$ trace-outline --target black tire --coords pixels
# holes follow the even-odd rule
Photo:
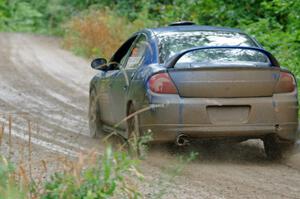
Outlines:
[[[274,135],[269,135],[263,139],[264,147],[266,155],[269,160],[281,160],[286,153],[292,150],[294,146],[294,142],[280,142],[280,140]]]
[[[89,107],[89,124],[90,136],[94,138],[103,136],[102,135],[102,128],[100,116],[100,110],[97,101],[97,95],[95,90],[93,89],[90,94]]]

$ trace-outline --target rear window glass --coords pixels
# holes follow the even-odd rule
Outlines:
[[[183,50],[189,49],[194,47],[209,46],[250,46],[255,47],[257,46],[250,37],[249,38],[246,34],[234,32],[216,31],[194,31],[190,32],[171,32],[161,33],[157,35],[159,46],[159,58],[161,63],[163,63],[169,59],[170,57]]]
[[[269,58],[263,53],[255,50],[243,49],[237,49],[220,48],[216,49],[209,49],[193,51],[182,56],[178,61],[174,67],[177,68],[192,68],[208,66],[230,65],[231,66],[238,65],[238,66],[242,65],[253,66],[270,66],[271,64]]]

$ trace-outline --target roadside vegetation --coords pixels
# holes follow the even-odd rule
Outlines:
[[[26,169],[19,165],[16,166],[10,163],[4,158],[0,156],[0,199],[23,199],[30,198],[53,199],[94,199],[109,198],[113,197],[118,198],[142,198],[143,194],[138,191],[136,183],[143,180],[143,176],[139,172],[137,168],[137,161],[131,158],[123,152],[114,152],[111,147],[108,147],[103,155],[99,155],[94,151],[84,155],[80,155],[76,160],[66,160],[60,162],[64,165],[64,170],[51,175],[49,179],[39,183],[37,179],[31,179]]]
[[[167,194],[170,187],[176,177],[180,175],[185,166],[196,158],[198,154],[193,152],[179,155],[175,158],[174,164],[164,167],[163,173],[158,179],[158,183],[154,184],[146,181],[141,168],[141,162],[147,155],[147,147],[145,144],[152,139],[150,132],[146,132],[144,136],[137,138],[134,137],[127,142],[119,141],[114,132],[104,137],[101,143],[106,145],[105,150],[100,152],[96,149],[93,149],[80,151],[76,157],[64,155],[57,155],[56,159],[44,157],[33,163],[32,136],[39,129],[38,124],[34,120],[30,118],[30,114],[22,115],[14,115],[1,115],[0,120],[0,199],[93,199],[122,198],[135,199],[144,198],[155,199],[162,198]],[[16,129],[14,123],[15,120],[27,124],[23,134],[28,139],[21,143],[13,133]],[[150,194],[142,191],[147,187],[152,187],[154,192]],[[48,169],[50,163],[55,163],[55,168]],[[123,123],[129,118],[124,118]]]

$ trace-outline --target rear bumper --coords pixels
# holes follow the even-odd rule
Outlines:
[[[296,122],[291,124],[282,124],[278,126],[273,126],[269,124],[261,125],[228,125],[224,126],[220,125],[219,126],[213,125],[207,125],[209,126],[201,125],[196,126],[188,125],[161,124],[153,125],[144,125],[141,127],[143,132],[149,131],[149,128],[153,134],[154,141],[174,141],[176,138],[176,136],[182,133],[193,139],[210,138],[238,138],[262,138],[266,135],[271,134],[277,134],[281,139],[291,141],[295,141],[296,139],[297,126]]]
[[[192,138],[206,138],[231,137],[260,138],[268,134],[277,134],[282,140],[295,141],[298,137],[297,133],[298,123],[298,111],[297,92],[284,94],[276,94],[271,97],[243,98],[182,98],[177,95],[162,95],[151,93],[150,103],[164,105],[162,108],[156,108],[140,115],[140,126],[142,133],[151,130],[154,141],[174,141],[177,135],[183,133]],[[229,119],[224,122],[215,121],[209,113],[207,109],[212,106],[220,107],[227,106],[249,106],[250,110],[244,119],[236,121],[229,118],[233,116],[228,114]]]

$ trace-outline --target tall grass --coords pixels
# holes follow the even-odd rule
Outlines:
[[[38,174],[34,173],[32,169],[39,165],[32,159],[33,147],[32,138],[35,125],[29,114],[22,117],[25,133],[29,137],[21,142],[14,139],[14,122],[20,122],[20,118],[16,115],[9,114],[0,120],[5,122],[0,123],[0,148],[3,149],[1,145],[2,141],[6,140],[6,150],[11,161],[4,158],[4,155],[0,155],[0,199],[76,199],[80,198],[85,199],[118,198],[147,198],[140,190],[143,186],[144,180],[143,174],[139,172],[140,160],[136,157],[137,151],[134,152],[125,150],[121,147],[117,149],[108,145],[102,153],[97,152],[96,150],[82,151],[77,158],[65,157],[58,157],[54,159],[46,159],[38,160],[42,171]],[[195,154],[190,154],[192,155],[169,168],[172,173],[167,174],[167,178],[161,178],[157,187],[157,191],[153,198],[160,198],[167,193],[170,184],[188,162],[195,158]],[[141,149],[152,138],[147,133],[146,135],[135,139],[129,139],[129,146],[139,146],[138,148],[130,147],[135,150]],[[47,162],[53,162],[54,160],[58,165],[59,170],[52,174],[48,168]],[[160,108],[159,107],[147,107],[136,112],[130,115],[119,123],[123,122],[151,108]],[[19,160],[16,160],[17,147],[20,153],[26,153],[28,158],[24,158],[24,154],[19,154]],[[43,159],[48,157],[39,157]],[[8,126],[7,130],[4,126]]]
[[[138,160],[133,158],[123,151],[114,151],[109,145],[101,154],[93,149],[80,153],[77,158],[59,157],[54,160],[40,160],[43,168],[43,173],[33,175],[32,167],[37,167],[37,162],[33,162],[32,157],[33,148],[32,143],[32,130],[33,123],[29,117],[21,118],[26,122],[22,125],[27,125],[24,133],[28,135],[28,139],[22,141],[26,144],[16,141],[13,133],[14,129],[13,120],[20,122],[20,118],[16,119],[18,116],[13,116],[10,114],[1,119],[7,121],[0,124],[0,144],[3,138],[6,142],[6,146],[1,148],[7,150],[9,159],[4,158],[4,150],[0,156],[0,199],[24,199],[31,198],[54,199],[74,199],[81,198],[92,199],[116,197],[119,198],[136,198],[142,195],[137,189],[135,184],[136,180],[142,179],[143,175],[138,170]],[[54,161],[59,165],[60,170],[51,174],[48,173],[47,162]],[[20,153],[25,154],[16,154],[18,149],[16,148],[21,148]],[[4,126],[8,126],[7,132],[4,131]],[[23,158],[26,153],[28,158]],[[43,176],[49,176],[46,180]],[[15,164],[11,164],[12,160]]]
[[[17,199],[15,198],[21,199],[25,198],[26,194],[25,194],[28,190],[28,186],[26,186],[26,183],[21,183],[21,180],[17,180],[21,178],[21,175],[17,175],[15,171],[15,167],[4,158],[1,155],[0,160],[0,198],[3,199]]]

